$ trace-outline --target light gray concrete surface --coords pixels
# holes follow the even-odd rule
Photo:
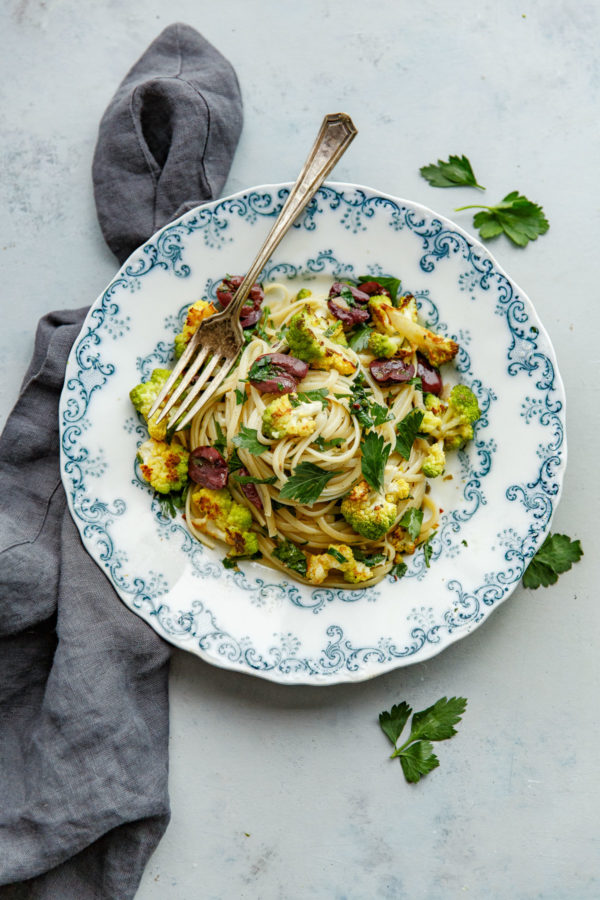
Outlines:
[[[0,416],[5,421],[32,349],[35,322],[47,309],[90,304],[117,268],[96,223],[89,171],[98,122],[123,73],[164,26],[179,19],[193,25],[227,55],[237,70],[245,102],[245,126],[226,190],[294,178],[322,114],[343,109],[352,115],[361,132],[334,175],[413,199],[447,214],[473,197],[469,190],[435,190],[419,177],[419,166],[454,152],[468,154],[491,202],[516,188],[543,205],[552,226],[546,236],[521,251],[500,237],[490,246],[501,264],[532,298],[554,343],[568,396],[569,466],[554,529],[582,539],[587,556],[553,588],[532,592],[519,588],[479,630],[435,658],[363,684],[333,688],[285,688],[213,668],[182,652],[174,652],[171,680],[171,824],[143,876],[138,900],[369,900],[373,898],[482,898],[591,900],[600,896],[599,783],[598,775],[599,613],[595,540],[598,494],[595,472],[599,432],[598,276],[599,210],[600,8],[596,2],[460,0],[452,4],[337,0],[176,0],[171,1],[4,0],[0,13],[2,33],[0,162],[2,299]],[[416,786],[406,785],[377,724],[377,713],[403,698],[420,710],[444,695],[465,695],[470,703],[457,737],[440,746],[441,767]],[[455,221],[471,229],[470,213],[458,213]]]

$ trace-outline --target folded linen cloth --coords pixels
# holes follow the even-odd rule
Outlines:
[[[67,507],[59,469],[58,405],[68,353],[78,334],[87,309],[49,313],[38,325],[34,354],[15,407],[0,438],[0,474],[3,492],[0,516],[0,874],[0,898],[35,900],[125,900],[134,896],[144,867],[170,819],[167,785],[168,718],[167,685],[169,646],[122,604],[104,574],[86,553]],[[191,201],[191,205],[213,198],[225,182],[241,127],[241,101],[234,70],[208,42],[187,25],[172,25],[163,32],[124,79],[102,120],[93,167],[98,212],[107,240],[120,260]],[[132,134],[141,148],[139,156],[132,151]],[[125,213],[136,210],[131,222]]]

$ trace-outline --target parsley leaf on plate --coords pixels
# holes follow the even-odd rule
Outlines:
[[[331,448],[338,447],[344,442],[344,438],[333,438],[329,440],[325,440],[320,434],[312,443],[322,452]]]
[[[365,437],[361,445],[361,468],[363,476],[373,489],[381,492],[383,488],[384,471],[387,460],[392,449],[391,445],[384,442],[384,438],[373,431],[369,431]]]
[[[255,455],[260,455],[269,449],[269,446],[261,443],[258,439],[257,434],[257,430],[241,425],[239,434],[233,437],[233,444],[237,447],[245,449]]]
[[[332,556],[337,562],[342,564],[348,562],[347,558],[335,548],[331,547],[325,552]]]
[[[420,173],[432,186],[439,187],[470,186],[485,190],[482,186],[478,184],[468,157],[450,156],[447,162],[438,159],[438,163],[421,167]]]
[[[328,388],[321,388],[303,392],[297,394],[298,399],[302,402],[313,402],[317,401],[321,402],[324,407],[327,405],[327,399],[329,391]]]
[[[417,783],[420,778],[439,766],[439,761],[433,751],[432,742],[450,739],[456,732],[454,726],[460,722],[468,701],[460,697],[447,698],[443,697],[430,707],[413,715],[409,737],[401,746],[396,746],[402,732],[412,712],[412,708],[404,701],[392,707],[391,711],[381,713],[379,717],[380,726],[395,748],[390,758],[399,758],[405,778],[409,783]]]
[[[280,492],[281,497],[294,500],[307,505],[312,505],[319,497],[330,479],[339,474],[339,471],[327,471],[310,462],[303,462],[296,467],[292,476],[290,476]]]
[[[473,224],[478,229],[482,240],[488,240],[504,232],[511,241],[518,246],[522,247],[548,231],[549,223],[544,214],[542,207],[523,196],[517,191],[512,191],[496,206],[469,205],[459,208],[454,211],[477,208],[483,211],[474,215]]]
[[[397,438],[395,450],[407,461],[410,456],[411,448],[418,433],[425,413],[419,409],[412,409],[402,420],[398,425],[396,430]]]
[[[218,421],[215,420],[215,426],[217,433],[217,437],[213,443],[214,447],[224,456],[226,451],[227,444],[226,437]]]
[[[423,516],[423,510],[412,507],[406,510],[398,524],[406,529],[410,537],[415,541],[418,537],[420,532]]]
[[[236,405],[243,405],[247,398],[247,395],[245,391],[239,388],[235,388],[236,401]]]
[[[366,555],[362,550],[354,549],[354,556],[355,560],[362,562],[369,567],[378,566],[386,561],[386,556],[383,554]]]
[[[390,571],[389,574],[397,579],[401,578],[406,574],[408,567],[405,562],[401,562],[394,565]]]
[[[272,555],[281,561],[289,568],[297,572],[302,575],[306,575],[307,567],[307,561],[306,556],[293,542],[283,539],[273,551]]]
[[[348,338],[348,345],[356,352],[361,352],[367,348],[373,328],[367,324],[359,325]]]
[[[557,534],[549,534],[529,564],[523,575],[523,584],[526,588],[535,589],[541,586],[546,587],[555,583],[558,579],[558,575],[570,569],[573,563],[579,561],[583,553],[579,540],[572,541],[567,535]]]
[[[423,550],[425,562],[426,567],[429,568],[432,555],[433,551],[432,542],[436,534],[436,530],[429,535],[429,536],[423,545]]]

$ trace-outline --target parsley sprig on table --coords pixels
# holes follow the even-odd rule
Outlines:
[[[517,191],[511,191],[497,206],[484,206],[480,204],[463,206],[454,211],[460,211],[468,209],[482,209],[474,216],[473,223],[478,230],[482,239],[487,240],[503,233],[516,245],[522,247],[548,231],[549,223],[544,214],[542,207],[523,196]]]
[[[395,748],[390,758],[399,758],[405,778],[409,783],[415,783],[439,765],[439,761],[433,750],[432,742],[446,740],[457,734],[454,726],[460,722],[467,705],[467,699],[460,697],[449,698],[443,697],[433,705],[424,710],[413,715],[409,737],[401,745],[396,746],[401,734],[412,712],[412,708],[404,701],[379,715],[379,725]]]
[[[478,184],[470,162],[466,156],[450,156],[447,162],[440,160],[436,163],[421,167],[420,173],[433,187],[443,187],[470,186],[485,190],[483,186]]]
[[[524,587],[531,589],[536,589],[540,586],[546,587],[556,583],[560,574],[570,569],[573,563],[579,561],[583,553],[579,540],[572,541],[567,535],[559,534],[549,534],[533,558],[525,571],[522,579]]]

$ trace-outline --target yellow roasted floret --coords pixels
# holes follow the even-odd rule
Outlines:
[[[344,375],[352,375],[356,369],[355,363],[337,348],[346,342],[341,324],[336,321],[332,323],[303,309],[297,312],[290,321],[286,336],[292,354],[297,358],[309,364],[311,368],[329,371],[334,369]],[[326,335],[327,329],[331,327],[331,336]]]
[[[314,417],[322,410],[321,401],[299,402],[296,393],[282,395],[274,400],[265,408],[262,418],[264,436],[274,439],[292,436],[305,437],[313,433],[316,429],[317,425]]]
[[[394,307],[388,297],[380,296],[370,298],[369,307],[374,325],[380,333],[388,335],[398,335],[406,338],[413,347],[425,355],[431,364],[437,367],[450,361],[458,353],[459,347],[457,343],[451,339],[439,335],[420,325],[413,319],[410,309],[405,310]]]
[[[445,466],[445,461],[444,442],[440,439],[430,447],[429,452],[422,465],[422,473],[431,478],[437,477],[443,473]]]
[[[188,460],[189,454],[186,448],[175,441],[171,444],[151,438],[140,445],[137,454],[142,474],[154,490],[160,493],[167,493],[181,490],[188,481]]]
[[[446,402],[430,393],[424,395],[425,414],[420,426],[421,431],[442,440],[446,450],[460,449],[465,443],[473,438],[473,425],[480,417],[481,413],[477,399],[471,389],[464,385],[460,384],[453,387]]]
[[[214,305],[210,301],[206,301],[201,299],[192,304],[188,310],[186,320],[180,333],[174,338],[175,357],[179,358],[182,354],[187,344],[198,327],[203,320],[211,316],[217,311]]]
[[[410,485],[408,481],[400,476],[396,478],[392,479],[385,489],[385,498],[388,502],[397,503],[408,498],[410,495]]]
[[[357,533],[370,540],[377,540],[387,533],[393,525],[397,515],[397,507],[395,502],[391,501],[371,488],[366,480],[362,479],[355,485],[342,501],[341,512],[345,520]]]
[[[151,374],[150,379],[135,386],[130,392],[129,396],[134,407],[145,419],[148,426],[149,435],[159,441],[165,440],[167,427],[167,418],[163,419],[160,423],[156,423],[160,410],[149,419],[148,414],[153,405],[155,400],[163,386],[171,374],[169,369],[155,369]]]
[[[352,549],[348,545],[340,544],[331,544],[326,552],[321,554],[307,554],[307,569],[306,576],[307,580],[314,584],[321,584],[332,569],[341,571],[345,581],[355,584],[368,580],[372,575],[371,570],[366,564],[355,559]]]
[[[235,502],[227,488],[215,490],[198,486],[193,492],[192,499],[193,525],[200,531],[227,544],[233,548],[229,556],[251,556],[258,552],[258,539],[256,534],[250,530],[252,523],[252,515],[246,507]]]

